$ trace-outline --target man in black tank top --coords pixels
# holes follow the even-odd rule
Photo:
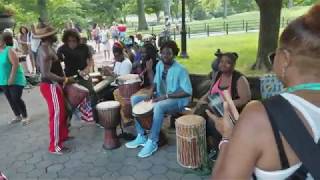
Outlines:
[[[49,132],[50,136],[49,153],[61,155],[66,152],[70,151],[69,149],[63,146],[63,142],[68,139],[68,131],[63,92],[61,85],[65,85],[74,82],[74,79],[65,77],[61,67],[60,62],[52,46],[57,39],[55,33],[56,35],[56,30],[49,26],[42,24],[40,28],[36,28],[34,37],[41,39],[41,44],[38,51],[38,61],[41,75],[41,79],[40,90],[48,105],[49,115]]]

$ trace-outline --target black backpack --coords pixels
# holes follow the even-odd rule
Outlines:
[[[302,121],[299,117],[291,104],[284,98],[280,95],[276,96],[272,97],[263,102],[263,104],[267,112],[274,134],[278,149],[279,155],[281,162],[282,169],[286,169],[290,167],[287,157],[285,153],[282,141],[280,137],[280,132],[285,138],[299,158],[303,165],[293,174],[286,179],[295,180],[306,179],[309,172],[314,179],[320,179],[320,144],[315,144],[313,137],[309,133],[305,127]]]

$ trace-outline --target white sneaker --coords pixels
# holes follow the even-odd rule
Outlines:
[[[22,118],[22,120],[21,121],[23,126],[25,126],[29,124],[30,124],[30,120],[27,116],[27,118]]]
[[[19,122],[23,119],[19,116],[16,117],[7,123],[10,124],[14,124]]]

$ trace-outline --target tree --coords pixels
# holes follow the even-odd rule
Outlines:
[[[64,27],[66,22],[71,20],[75,23],[81,24],[82,25],[86,25],[84,24],[88,23],[85,18],[85,14],[83,9],[82,8],[81,4],[73,0],[50,0],[47,5],[48,5],[48,11],[50,24],[52,24],[56,27],[58,28],[62,28]]]
[[[172,0],[171,9],[170,7],[171,13],[171,17],[176,17],[174,18],[178,19],[180,13],[179,9],[180,5],[180,0]]]
[[[270,70],[271,66],[268,62],[268,54],[276,50],[278,41],[280,25],[280,19],[282,3],[282,0],[256,0],[256,2],[260,10],[260,26],[259,37],[258,50],[256,62],[253,66],[252,68],[254,69],[263,70]]]
[[[157,17],[157,21],[159,24],[160,20],[160,12],[162,9],[162,1],[160,0],[145,0],[145,11],[147,14],[151,14],[155,13]]]
[[[202,5],[205,9],[209,11],[213,10],[219,6],[221,2],[221,0],[201,0]]]
[[[45,22],[48,22],[48,13],[47,4],[47,0],[38,0],[37,2],[39,14],[41,19]]]
[[[224,16],[222,17],[227,18],[228,14],[228,4],[227,0],[223,0],[224,14]]]
[[[163,3],[162,7],[163,7],[164,12],[164,16],[170,16],[171,9],[170,11],[171,5],[171,0],[161,0]]]
[[[234,11],[238,13],[251,11],[255,9],[256,8],[256,4],[254,0],[229,0],[230,5]]]
[[[126,16],[129,14],[137,14],[137,4],[136,0],[128,0],[124,5],[121,11],[122,12],[122,16],[124,20],[124,23],[126,23]]]
[[[141,30],[148,30],[148,25],[146,21],[145,13],[144,8],[144,0],[137,0],[138,14],[138,28],[139,32]]]
[[[186,0],[186,5],[188,9],[189,15],[189,20],[192,21],[193,13],[194,9],[199,3],[199,1],[197,0]]]

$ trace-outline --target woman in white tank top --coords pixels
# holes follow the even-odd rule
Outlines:
[[[220,144],[220,153],[212,174],[212,179],[221,179],[225,180],[234,179],[251,179],[254,173],[257,179],[274,179],[278,180],[287,178],[296,172],[302,164],[298,157],[286,140],[281,134],[281,140],[284,148],[284,153],[288,161],[288,167],[283,169],[280,161],[279,152],[269,118],[264,107],[261,102],[256,101],[248,104],[240,116],[234,128],[227,118],[220,119],[208,112],[209,117],[215,121],[216,127],[222,135],[223,139]],[[280,38],[279,46],[274,55],[273,70],[278,77],[289,91],[281,94],[295,109],[306,128],[317,144],[320,137],[320,34],[320,4],[316,4],[307,14],[291,22],[283,32]],[[290,128],[290,119],[282,119],[288,123],[288,128]],[[312,83],[312,87],[308,86],[300,86],[309,84]],[[307,179],[313,179],[308,173]],[[228,111],[227,104],[224,111]],[[274,104],[275,107],[279,104]]]

